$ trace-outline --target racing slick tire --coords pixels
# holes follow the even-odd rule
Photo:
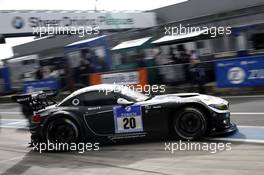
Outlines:
[[[173,121],[172,126],[173,124],[173,131],[176,136],[180,137],[180,139],[187,140],[196,140],[203,136],[206,133],[207,129],[207,123],[205,114],[200,110],[196,108],[188,107],[181,110],[174,115]]]
[[[78,143],[80,138],[80,132],[77,124],[71,120],[65,117],[66,118],[62,117],[61,118],[55,119],[49,122],[47,125],[45,133],[46,133],[45,136],[46,141],[52,143],[60,143],[65,144]]]

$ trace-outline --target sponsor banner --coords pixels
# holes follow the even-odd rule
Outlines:
[[[32,81],[28,81],[24,82],[23,87],[24,93],[30,93],[39,91],[52,90],[58,90],[59,88],[59,84],[57,80],[53,79],[45,79],[47,80]]]
[[[92,85],[101,84],[103,83],[108,84],[112,84],[131,85],[141,85],[143,86],[148,84],[147,71],[145,68],[141,68],[136,71],[125,72],[109,73],[94,73],[90,75],[89,80],[89,84]]]
[[[139,73],[136,71],[132,72],[128,72],[118,73],[107,74],[103,74],[101,75],[102,81],[102,83],[108,84],[112,84],[114,83],[124,85],[134,84],[138,84],[139,82]]]
[[[250,57],[243,57],[235,59],[219,61],[218,60],[215,64],[216,70],[215,68],[216,74],[217,86],[221,88],[228,87],[246,87],[259,86],[263,86],[264,84],[264,56],[252,56]]]
[[[6,34],[33,33],[33,28],[46,27],[83,27],[87,26],[94,27],[99,27],[99,30],[121,29],[138,28],[143,28],[152,27],[156,25],[156,20],[155,13],[151,12],[133,13],[98,13],[61,13],[49,11],[49,12],[33,12],[23,13],[19,12],[9,13],[0,13],[0,19],[1,23],[0,34]]]
[[[10,73],[9,68],[7,67],[2,67],[4,68],[0,68],[0,93],[9,93],[11,90]]]

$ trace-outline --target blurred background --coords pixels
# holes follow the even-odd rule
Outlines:
[[[58,90],[62,94],[67,94],[79,88],[100,83],[135,84],[166,85],[167,93],[184,92],[196,92],[212,94],[258,94],[264,92],[264,0],[242,0],[238,1],[222,0],[200,0],[176,1],[171,4],[159,4],[144,10],[141,6],[148,7],[149,0],[133,6],[134,10],[128,9],[126,5],[120,5],[120,9],[107,9],[99,0],[92,3],[92,10],[59,10],[51,9],[47,10],[39,9],[29,10],[23,9],[19,10],[1,9],[0,14],[1,23],[0,32],[0,41],[2,46],[8,45],[9,38],[13,40],[12,55],[6,56],[0,49],[0,95],[5,96],[17,93],[27,93],[42,90]],[[41,37],[33,34],[33,27],[45,27],[49,25],[58,26],[65,25],[70,26],[98,26],[101,31],[97,34],[88,34],[83,37],[76,35],[64,35],[60,33],[56,35],[48,35]],[[219,34],[213,37],[205,31],[194,32],[178,35],[166,35],[166,29],[181,26],[189,27],[230,27],[231,33],[227,34]],[[19,44],[21,37],[26,38],[23,44]]]

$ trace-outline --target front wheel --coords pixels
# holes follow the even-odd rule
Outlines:
[[[207,129],[207,123],[205,115],[201,110],[195,108],[187,107],[189,108],[185,108],[175,115],[173,121],[173,128],[174,134],[178,136],[182,139],[187,140],[194,140],[198,139],[204,135]]]

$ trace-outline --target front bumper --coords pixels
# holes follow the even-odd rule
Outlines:
[[[230,112],[222,113],[220,113],[212,112],[212,121],[208,135],[211,136],[223,135],[226,134],[235,132],[237,130],[237,126],[232,121],[231,123],[230,116]]]
[[[230,134],[236,131],[237,129],[237,128],[236,124],[232,123],[231,123],[230,127],[223,130],[215,131],[211,131],[213,132],[209,133],[209,136],[217,136],[221,135]]]

